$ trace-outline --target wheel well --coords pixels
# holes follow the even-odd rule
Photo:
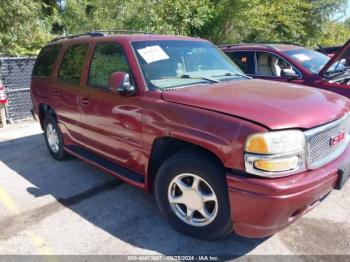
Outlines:
[[[153,192],[153,184],[158,170],[164,161],[174,154],[184,150],[193,150],[193,152],[197,153],[202,155],[211,161],[218,164],[222,169],[224,166],[222,162],[214,153],[207,149],[197,145],[188,142],[173,138],[169,138],[165,137],[166,138],[159,138],[155,140],[152,147],[150,160],[148,168],[148,188],[150,192]]]
[[[45,116],[49,113],[55,116],[56,117],[54,110],[48,105],[46,104],[40,104],[39,107],[39,119],[42,130],[44,129],[44,122]]]

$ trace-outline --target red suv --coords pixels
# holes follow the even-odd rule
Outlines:
[[[349,176],[349,153],[350,101],[346,98],[333,93],[286,83],[250,79],[210,42],[198,38],[154,35],[107,35],[97,32],[54,40],[41,50],[34,67],[31,85],[33,112],[40,121],[50,154],[57,160],[63,160],[68,153],[86,161],[127,182],[155,194],[156,201],[162,213],[175,228],[194,237],[214,239],[226,236],[234,230],[238,234],[250,237],[262,237],[270,235],[283,228],[314,207],[335,188],[341,188]]]
[[[270,43],[260,44],[250,44],[222,45],[221,48],[246,74],[256,78],[301,84],[332,91],[350,98],[350,40],[342,47],[334,50],[333,54],[328,56],[320,52],[297,45],[289,44]],[[322,51],[326,53],[327,49]]]

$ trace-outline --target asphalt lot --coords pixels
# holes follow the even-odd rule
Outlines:
[[[341,191],[334,191],[317,207],[305,216],[284,230],[269,238],[263,239],[250,239],[233,235],[223,240],[212,242],[208,242],[190,238],[174,231],[163,219],[158,212],[153,196],[147,194],[141,190],[120,182],[113,177],[77,159],[60,162],[54,160],[49,156],[38,122],[23,122],[0,130],[0,254],[108,254],[149,255],[153,254],[176,255],[195,254],[228,255],[234,257],[249,254],[296,254],[301,255],[350,254],[350,183]]]

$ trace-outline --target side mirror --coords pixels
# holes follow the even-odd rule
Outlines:
[[[298,76],[294,70],[290,68],[285,68],[287,69],[282,69],[281,72],[281,76],[284,77],[288,77],[293,78],[298,77]]]
[[[124,72],[115,72],[111,74],[111,75],[109,83],[109,89],[114,92],[117,92],[123,95],[129,96],[133,95],[136,91],[136,89],[130,82],[130,77],[128,73]]]

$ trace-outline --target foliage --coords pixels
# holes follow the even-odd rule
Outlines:
[[[258,0],[240,0],[237,8],[242,11],[231,14],[233,18],[226,20],[224,26],[225,30],[224,34],[218,35],[214,39],[215,41],[236,42],[282,41],[299,43],[308,46],[313,47],[320,43],[325,42],[329,34],[335,33],[330,29],[342,29],[341,26],[333,26],[341,24],[331,20],[331,16],[338,10],[340,10],[345,6],[345,1],[339,0],[300,0],[288,1],[272,0],[268,1]],[[350,34],[344,37],[338,37],[335,41],[330,43],[331,45],[344,43],[350,36]],[[332,28],[329,24],[333,25]]]
[[[1,0],[0,11],[0,53],[7,55],[34,55],[40,47],[50,39],[50,35],[48,30],[50,21],[50,18],[46,16],[42,16],[41,12],[45,5],[44,3],[38,1],[26,0]]]
[[[345,27],[349,29],[350,29],[350,18],[347,18],[344,23]]]
[[[228,43],[262,41],[277,41],[296,42],[314,48],[317,44],[328,45],[341,45],[350,37],[350,19],[343,22],[333,20],[334,14],[339,14],[345,7],[345,0],[297,0],[291,1],[267,0],[121,0],[1,0],[0,13],[0,43],[2,52],[11,55],[35,55],[42,44],[56,35],[80,33],[97,29],[124,29],[139,30],[165,34],[176,34],[198,36],[210,39],[215,43]]]

